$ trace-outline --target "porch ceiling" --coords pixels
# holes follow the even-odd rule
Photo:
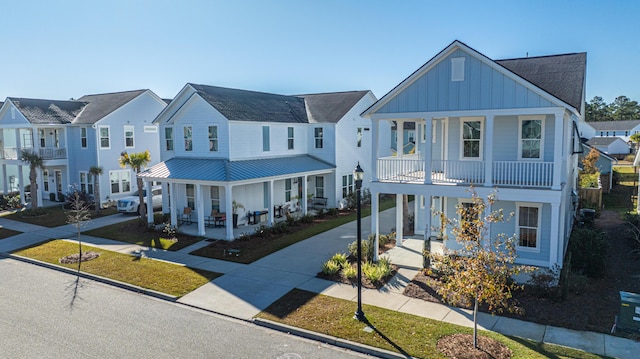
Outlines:
[[[307,173],[308,172],[329,171],[334,170],[335,166],[308,155],[232,161],[224,159],[180,158],[172,158],[155,165],[139,174],[140,177],[152,180],[162,179],[206,181],[231,182]]]

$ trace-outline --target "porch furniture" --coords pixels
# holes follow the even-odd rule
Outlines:
[[[276,205],[278,206],[274,206],[274,216],[277,218],[281,218],[283,215],[283,205]]]
[[[248,224],[257,224],[262,221],[262,216],[268,214],[268,210],[262,210],[260,211],[252,211],[248,212],[247,216],[248,218]]]
[[[311,201],[311,205],[313,209],[326,209],[327,202],[327,198],[321,197],[313,197]]]
[[[214,227],[223,227],[225,226],[226,218],[226,213],[221,213],[214,209],[213,211],[212,209],[210,216],[205,217],[205,223],[207,227],[213,226]]]
[[[179,224],[182,224],[186,222],[188,224],[192,224],[191,216],[192,212],[192,209],[189,207],[184,207],[183,211],[180,215],[179,219],[178,220]]]

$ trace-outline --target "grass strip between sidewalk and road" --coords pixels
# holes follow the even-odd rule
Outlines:
[[[363,305],[363,310],[369,322],[375,329],[370,332],[363,330],[365,324],[352,318],[357,305],[354,302],[300,290],[294,289],[264,310],[257,317],[331,336],[420,358],[445,358],[436,347],[438,339],[451,334],[472,333],[472,328],[465,327],[368,305]],[[530,340],[502,335],[494,332],[482,331],[480,335],[486,336],[497,340],[511,349],[513,358],[577,358],[581,359],[604,358],[597,355],[566,347],[541,343]]]
[[[171,295],[180,297],[194,290],[223,274],[188,267],[151,259],[114,252],[82,244],[83,252],[92,251],[100,253],[100,257],[81,263],[81,272],[88,273]],[[77,269],[77,263],[71,264],[60,264],[59,259],[78,252],[78,243],[62,240],[53,240],[43,244],[14,252],[13,254],[73,269]]]

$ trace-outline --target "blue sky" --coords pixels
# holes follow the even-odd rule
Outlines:
[[[640,1],[545,1],[489,1],[439,1],[259,0],[197,1],[186,0],[32,1],[15,1],[2,9],[3,45],[0,102],[7,97],[67,99],[88,94],[148,88],[165,98],[172,98],[188,82],[285,94],[371,89],[379,99],[415,70],[456,39],[493,59],[501,59],[587,51],[587,100],[599,94],[609,103],[620,94],[640,102],[640,24]]]

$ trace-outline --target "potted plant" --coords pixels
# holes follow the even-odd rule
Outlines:
[[[233,218],[232,216],[233,224],[233,228],[239,228],[237,227],[238,219],[238,215],[237,210],[241,208],[243,209],[245,208],[243,204],[238,202],[235,200],[233,200],[232,202],[232,206]]]

